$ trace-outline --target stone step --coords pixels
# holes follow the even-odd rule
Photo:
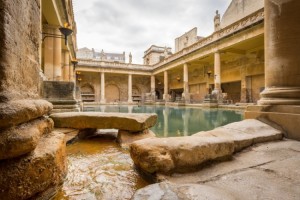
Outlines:
[[[230,124],[210,131],[197,133],[191,136],[183,137],[157,138],[146,139],[132,143],[130,146],[130,154],[136,166],[146,173],[156,173],[169,174],[175,172],[182,172],[194,169],[206,162],[226,157],[230,157],[233,153],[260,142],[264,142],[282,139],[283,135],[282,132],[274,128],[255,119],[252,119]]]
[[[147,129],[155,125],[157,120],[157,114],[142,114],[136,113],[132,114],[126,113],[112,113],[90,112],[69,112],[67,113],[59,113],[51,114],[50,116],[53,120],[56,128],[66,128],[85,129],[89,128],[100,129],[113,129],[126,130],[132,132],[139,132]]]

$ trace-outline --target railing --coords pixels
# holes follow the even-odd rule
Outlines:
[[[166,58],[162,61],[152,66],[154,70],[155,69],[161,67],[168,63],[173,61],[181,57],[197,50],[207,45],[233,34],[253,25],[261,21],[263,21],[264,17],[264,9],[260,9],[254,13],[230,25],[220,30],[215,32],[209,36],[205,38],[201,39],[195,43],[170,56]]]

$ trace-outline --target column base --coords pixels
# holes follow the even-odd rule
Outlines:
[[[300,134],[299,130],[300,126],[300,106],[294,105],[268,105],[270,106],[263,105],[260,105],[256,106],[248,106],[245,112],[245,119],[258,119],[271,125],[276,128],[283,129],[285,136],[286,137],[290,139],[300,140]]]
[[[190,103],[190,94],[188,93],[182,93],[182,100],[186,103]]]
[[[167,101],[165,102],[169,101],[170,97],[170,95],[168,94],[163,94],[163,100]]]
[[[214,89],[212,92],[212,96],[216,98],[214,99],[216,99],[218,103],[223,103],[223,99],[222,90],[220,89]]]
[[[101,104],[105,104],[106,102],[106,100],[105,99],[101,99],[100,102]]]
[[[258,102],[259,105],[300,105],[300,88],[298,87],[276,87],[272,88],[267,88],[262,92],[261,93],[261,98]]]

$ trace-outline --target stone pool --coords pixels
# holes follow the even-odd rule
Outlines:
[[[155,133],[157,137],[163,137],[186,136],[191,135],[198,132],[203,131],[211,130],[217,127],[225,125],[230,123],[239,121],[243,120],[243,111],[233,110],[209,109],[198,108],[182,107],[176,107],[154,106],[115,106],[105,105],[107,106],[89,107],[85,107],[83,111],[110,112],[133,113],[155,113],[158,115],[158,119],[157,123],[151,130]]]
[[[67,146],[68,174],[62,188],[54,198],[55,200],[66,199],[84,199],[123,200],[130,199],[136,190],[150,184],[141,177],[134,169],[133,162],[130,157],[129,153],[127,149],[123,149],[113,140],[95,138],[87,140],[81,140],[73,144]],[[233,122],[243,120],[243,112],[239,111],[210,109],[191,108],[179,107],[150,106],[100,106],[98,107],[88,107],[83,110],[86,111],[109,112],[136,113],[157,113],[158,117],[157,123],[151,130],[159,137],[185,136],[193,134],[200,131],[210,130],[215,128]]]

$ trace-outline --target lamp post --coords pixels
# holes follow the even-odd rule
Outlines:
[[[73,33],[73,30],[69,28],[68,27],[68,22],[67,24],[66,22],[65,27],[60,27],[59,29],[62,35],[54,34],[50,33],[46,33],[44,32],[43,31],[42,36],[43,34],[42,41],[46,40],[44,39],[48,37],[59,38],[63,38],[65,41],[65,45],[67,45],[67,37]]]

